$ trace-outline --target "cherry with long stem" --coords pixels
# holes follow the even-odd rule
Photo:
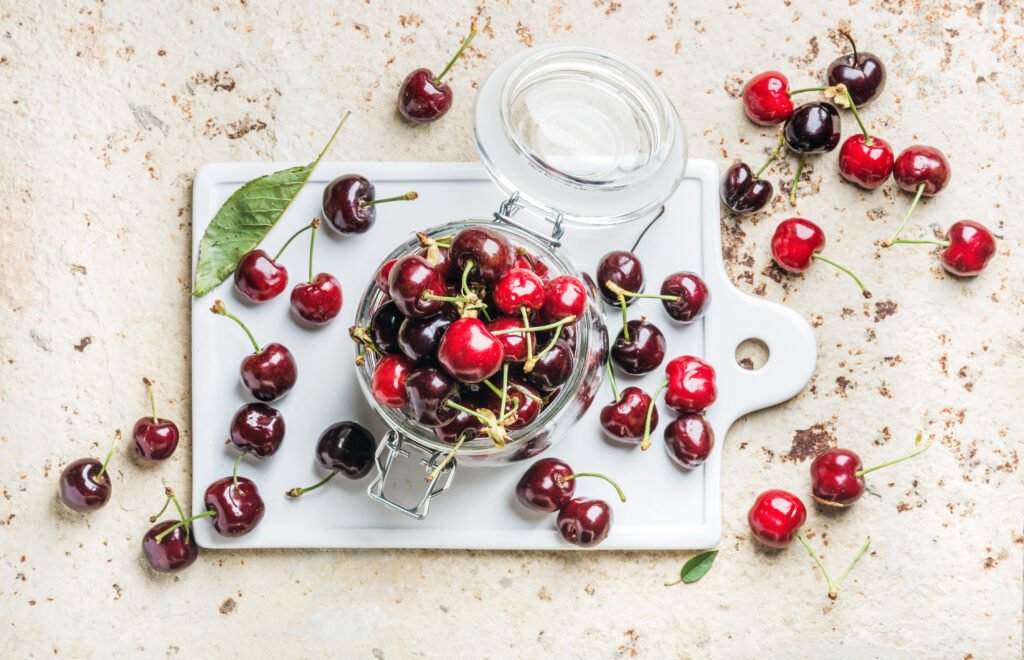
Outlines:
[[[794,177],[790,187],[789,200],[791,206],[796,207],[796,192],[806,161],[806,154],[801,154],[798,163]]]
[[[653,413],[659,396],[669,385],[669,381],[665,381],[656,389],[652,397],[646,414],[645,427],[640,446],[641,450],[645,451],[650,447],[651,441],[650,437]]]
[[[796,537],[804,547],[815,562],[825,577],[828,585],[828,595],[831,600],[835,600],[838,596],[839,589],[841,585],[857,563],[866,552],[870,544],[870,537],[868,537],[855,556],[840,576],[838,580],[833,581],[829,573],[821,560],[813,550],[798,530]]]
[[[311,224],[311,229],[308,264],[308,280],[311,284],[314,278],[313,271],[313,260],[315,239],[320,222],[320,218],[315,218]]]
[[[158,543],[161,542],[164,538],[176,529],[186,526],[198,519],[209,517],[217,515],[215,510],[210,509],[179,521],[156,536],[154,540]]]
[[[173,502],[179,516],[179,520],[184,520],[186,516],[173,488],[168,485],[165,489],[165,501],[163,506],[160,511],[149,519],[151,523],[155,523],[168,507]],[[189,538],[189,527],[185,526],[185,541],[188,542]]]
[[[887,239],[882,243],[883,247],[890,247],[898,242],[899,236],[909,220],[924,192],[927,184],[923,182],[918,185],[915,196],[911,204],[901,222],[891,237]]]
[[[296,487],[291,489],[286,492],[286,496],[293,498],[297,498],[304,494],[315,490],[323,486],[335,477],[339,472],[339,470],[332,470],[325,478],[313,485],[308,487]]]
[[[830,265],[849,275],[857,284],[865,298],[870,298],[871,294],[859,278],[849,269],[829,259],[818,254],[813,254],[812,258],[816,260],[821,261]]]
[[[594,477],[599,478],[607,482],[613,486],[622,502],[626,502],[627,498],[620,486],[611,478],[603,474],[591,472],[580,472],[571,474],[567,476],[563,476],[556,474],[554,478],[559,484],[576,479],[580,477]]]
[[[622,313],[623,327],[623,337],[627,342],[630,341],[627,310],[626,298],[647,298],[678,302],[682,296],[672,296],[660,294],[643,294],[626,290],[610,280],[605,282],[605,287],[613,293],[617,295]]]
[[[276,262],[281,256],[290,244],[298,237],[306,231],[313,230],[319,225],[319,219],[314,219],[311,223],[300,229],[290,236],[274,256],[273,261]]]
[[[777,146],[768,159],[754,174],[755,179],[759,177],[776,159],[780,153],[784,143],[784,134],[780,129],[779,134],[779,138]]]
[[[226,317],[232,320],[240,326],[249,339],[253,347],[256,354],[261,353],[262,349],[251,332],[242,320],[227,310],[223,302],[218,298],[210,309],[212,313]]]

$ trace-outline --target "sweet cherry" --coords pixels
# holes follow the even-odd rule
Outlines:
[[[392,299],[402,314],[411,318],[425,318],[439,313],[447,303],[447,288],[441,274],[422,257],[417,255],[408,255],[399,259],[389,273],[389,292]]]
[[[319,488],[339,474],[354,480],[364,477],[372,469],[376,448],[376,442],[373,436],[366,428],[355,422],[343,421],[331,425],[320,434],[315,451],[317,463],[329,473],[325,478],[310,487],[289,489],[285,495],[294,498]]]
[[[438,76],[434,77],[429,69],[421,68],[414,70],[404,79],[399,90],[398,107],[400,114],[407,120],[414,123],[423,123],[435,121],[447,113],[451,106],[453,94],[450,86],[441,82],[477,34],[473,28],[454,56]]]
[[[830,449],[818,455],[810,466],[813,499],[823,505],[842,508],[850,506],[861,497],[865,489],[864,475],[914,457],[928,449],[931,443],[921,444],[922,434],[919,433],[915,441],[918,448],[911,453],[900,458],[886,462],[868,469],[863,469],[860,457],[852,451],[844,449]]]
[[[645,282],[643,266],[636,255],[629,251],[617,250],[605,254],[599,262],[597,270],[598,289],[606,302],[611,305],[620,305],[625,299],[625,305],[632,304],[633,298],[624,299],[618,291],[608,286],[609,282],[624,291],[634,293],[642,293],[645,286]]]
[[[717,397],[716,373],[713,367],[702,359],[693,356],[685,355],[674,359],[667,364],[665,369],[667,380],[660,389],[668,388],[664,400],[671,409],[683,414],[698,413],[702,412],[713,404]]]
[[[389,276],[392,269],[397,261],[397,259],[390,259],[381,265],[378,269],[375,275],[375,282],[377,286],[386,296],[390,296],[389,283]]]
[[[770,202],[774,192],[773,186],[769,181],[759,178],[762,174],[778,156],[784,143],[783,136],[780,131],[778,145],[767,161],[754,173],[746,163],[737,162],[728,168],[720,184],[720,199],[725,206],[735,213],[740,214],[747,214],[759,211],[765,207]]]
[[[789,82],[785,75],[776,71],[767,71],[754,76],[745,85],[741,94],[745,112],[754,123],[765,126],[778,124],[786,120],[793,114],[794,106],[789,93]]]
[[[521,331],[525,326],[523,320],[512,316],[500,316],[487,324],[487,330],[497,338],[502,347],[505,361],[513,363],[524,363],[534,347],[534,333]]]
[[[218,299],[211,308],[212,313],[228,317],[237,323],[247,335],[254,349],[254,353],[243,358],[240,367],[240,376],[243,384],[257,400],[267,402],[275,401],[285,396],[293,387],[297,379],[297,367],[293,356],[286,347],[278,343],[273,343],[261,348],[245,324],[236,316],[228,312],[223,302]]]
[[[700,276],[692,272],[682,271],[671,274],[664,279],[660,291],[661,295],[666,297],[662,299],[662,304],[669,316],[674,320],[683,324],[693,323],[702,318],[710,305],[710,292],[705,282]]]
[[[412,192],[381,199],[375,199],[375,186],[366,178],[357,174],[345,174],[334,179],[324,188],[321,215],[328,225],[338,233],[344,235],[359,234],[367,232],[376,221],[376,205],[396,201],[411,201],[418,198],[418,193]]]
[[[145,461],[160,461],[165,460],[171,456],[178,445],[180,434],[177,425],[171,420],[158,418],[152,382],[147,378],[142,379],[147,388],[151,406],[151,416],[141,417],[134,425],[132,434],[137,455]]]
[[[144,557],[153,570],[162,573],[175,573],[183,570],[195,562],[199,554],[199,549],[191,533],[191,524],[178,527],[174,525],[187,518],[172,488],[165,488],[166,497],[165,504],[159,513],[149,519],[151,523],[156,521],[173,501],[179,515],[179,520],[166,520],[155,524],[144,536],[141,544]],[[173,527],[175,527],[168,535],[157,542],[156,537]]]
[[[800,499],[791,493],[780,489],[773,489],[760,493],[748,513],[748,522],[754,537],[764,545],[774,548],[784,548],[791,544],[806,519],[806,508]]]
[[[462,274],[464,281],[468,277],[489,284],[494,284],[508,273],[514,266],[516,255],[515,250],[503,233],[489,228],[473,226],[462,229],[452,238],[449,254],[457,273]]]
[[[640,443],[644,435],[648,408],[651,412],[650,430],[656,429],[659,421],[657,409],[651,405],[653,399],[639,387],[626,387],[620,394],[617,389],[614,376],[609,363],[608,368],[610,381],[615,399],[600,410],[600,422],[605,435],[613,440],[635,445]]]
[[[871,294],[856,275],[848,269],[820,255],[826,243],[824,231],[816,224],[808,220],[798,217],[785,220],[778,225],[771,240],[771,250],[774,260],[780,268],[791,273],[801,273],[807,270],[815,260],[820,260],[833,266],[847,274],[856,282],[865,298],[870,298]]]
[[[293,240],[306,231],[311,229],[318,220],[293,233],[272,259],[263,249],[255,249],[242,256],[234,272],[234,284],[237,291],[244,297],[255,304],[265,302],[280,294],[288,284],[288,270],[277,261]]]
[[[613,512],[608,503],[602,500],[585,498],[574,498],[558,512],[557,521],[557,527],[564,540],[580,547],[592,547],[598,545],[608,536],[613,520]]]
[[[698,467],[706,461],[714,447],[714,431],[703,415],[688,414],[679,417],[665,428],[664,435],[667,450],[671,458],[682,467],[692,469]]]
[[[827,77],[829,85],[834,86],[842,84],[847,88],[852,99],[856,106],[865,106],[877,97],[884,90],[887,76],[886,69],[879,57],[869,52],[858,52],[856,45],[850,35],[845,32],[839,31],[850,43],[852,48],[852,53],[842,55],[831,63],[827,70]]]
[[[291,295],[291,309],[302,320],[311,325],[318,326],[326,324],[340,313],[343,301],[341,284],[334,276],[326,273],[313,274],[313,256],[315,240],[319,219],[313,223],[311,234],[308,270],[309,281],[297,284],[293,289]]]
[[[260,458],[265,458],[275,453],[281,445],[285,436],[285,421],[280,411],[263,403],[248,403],[240,407],[234,414],[229,429],[229,441],[242,452],[248,452]]]
[[[658,327],[645,319],[629,321],[613,342],[610,352],[610,358],[617,367],[627,374],[638,375],[648,373],[658,368],[664,360],[667,344],[665,337]]]
[[[62,502],[72,510],[84,513],[95,511],[103,507],[111,499],[112,485],[107,468],[121,435],[120,430],[114,433],[113,443],[103,463],[91,458],[79,459],[67,465],[62,471],[59,481],[59,494]]]
[[[375,400],[382,405],[394,408],[402,408],[408,401],[405,385],[408,374],[414,366],[406,355],[389,354],[382,357],[376,366],[371,379],[371,393]]]
[[[454,378],[464,383],[476,383],[488,378],[496,373],[501,367],[504,360],[504,352],[501,343],[478,318],[461,318],[453,323],[444,334],[438,348],[438,361]]]
[[[951,168],[945,156],[939,149],[924,145],[912,145],[899,154],[894,162],[893,177],[900,189],[915,193],[914,199],[893,235],[882,243],[884,247],[890,247],[896,242],[909,220],[922,196],[934,196],[943,190],[951,177]]]
[[[539,276],[531,270],[520,268],[513,268],[497,281],[491,293],[495,305],[502,314],[513,316],[521,315],[530,316],[544,308],[545,300],[545,285]]]
[[[563,509],[571,503],[575,490],[575,480],[580,477],[597,477],[613,485],[622,502],[626,501],[625,495],[617,483],[605,475],[591,472],[574,473],[568,464],[556,458],[544,458],[532,464],[522,476],[515,489],[517,499],[526,507],[536,511],[551,513]]]
[[[541,315],[545,322],[553,322],[568,318],[581,319],[587,307],[587,289],[582,281],[572,275],[562,275],[549,280],[545,287],[544,304]]]

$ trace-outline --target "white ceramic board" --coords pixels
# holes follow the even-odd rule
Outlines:
[[[293,232],[318,214],[323,186],[337,175],[356,171],[375,181],[378,198],[418,190],[419,201],[380,206],[376,225],[368,234],[344,239],[322,230],[317,241],[315,270],[332,272],[342,283],[345,299],[342,315],[321,330],[302,329],[291,317],[287,292],[263,306],[247,305],[234,291],[230,278],[213,292],[193,302],[193,488],[193,509],[200,510],[206,485],[230,473],[236,453],[225,442],[232,413],[249,399],[238,380],[238,363],[251,347],[236,325],[207,311],[219,297],[249,324],[259,343],[282,342],[297,356],[298,384],[277,406],[285,416],[287,431],[281,450],[267,461],[245,458],[239,473],[256,481],[266,503],[266,517],[251,534],[233,539],[219,536],[205,519],[197,523],[196,538],[207,548],[338,547],[574,549],[555,532],[553,516],[526,511],[514,500],[514,485],[531,460],[498,468],[458,467],[450,490],[434,500],[427,518],[418,522],[371,500],[365,491],[374,474],[354,483],[339,476],[324,487],[295,501],[283,495],[288,488],[312,484],[324,476],[312,454],[320,430],[337,420],[357,419],[381,438],[386,429],[362,397],[352,365],[353,349],[347,335],[361,292],[383,257],[414,231],[457,219],[490,219],[503,197],[478,163],[323,163],[263,243],[271,253]],[[612,399],[607,381],[589,412],[547,455],[561,457],[577,470],[604,472],[617,478],[629,500],[620,504],[609,486],[598,479],[580,479],[577,494],[603,498],[614,504],[614,530],[599,549],[679,549],[711,547],[719,541],[721,449],[731,424],[744,414],[782,402],[798,393],[810,378],[817,354],[809,324],[788,308],[737,291],[728,280],[722,261],[716,164],[691,159],[685,179],[638,247],[652,291],[670,271],[691,270],[702,274],[713,294],[710,310],[702,322],[685,327],[671,323],[657,300],[641,300],[629,308],[631,319],[643,314],[656,321],[668,337],[668,358],[687,353],[705,358],[717,369],[719,397],[707,414],[716,434],[716,447],[706,465],[690,472],[677,467],[665,453],[661,430],[673,415],[661,404],[662,423],[648,452],[611,443],[601,436],[598,410]],[[223,202],[246,181],[293,164],[220,163],[203,166],[196,175],[193,194],[193,272],[201,234]],[[591,273],[606,250],[629,249],[643,228],[643,222],[598,229],[568,228],[562,243],[579,267]],[[736,364],[735,348],[749,337],[763,340],[771,354],[762,369],[748,371]],[[308,243],[300,239],[282,258],[294,283],[305,277]],[[619,376],[620,387],[638,383],[651,393],[665,376],[661,371],[639,378]],[[606,308],[610,335],[622,327],[617,309]]]

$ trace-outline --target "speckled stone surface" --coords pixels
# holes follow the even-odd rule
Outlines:
[[[0,458],[0,657],[119,656],[548,657],[1020,657],[1023,559],[1020,396],[1024,393],[1024,279],[1020,225],[1024,9],[1009,0],[642,2],[247,2],[160,3],[4,0],[0,6]],[[891,184],[869,195],[839,181],[834,153],[811,161],[800,185],[799,212],[827,229],[829,255],[859,272],[876,296],[865,302],[845,276],[820,264],[802,277],[784,276],[769,264],[768,239],[777,221],[792,213],[779,195],[768,214],[723,220],[727,266],[739,288],[793,306],[814,325],[821,356],[814,380],[796,400],[740,420],[725,440],[722,554],[700,584],[665,588],[687,553],[565,553],[330,551],[208,552],[181,577],[156,576],[143,566],[138,546],[166,483],[187,494],[189,479],[189,268],[191,180],[198,165],[213,160],[306,160],[346,108],[355,115],[332,154],[333,159],[466,160],[474,158],[469,122],[473,90],[493,65],[523,48],[551,42],[582,42],[620,52],[657,77],[684,117],[696,157],[761,161],[775,134],[746,122],[737,95],[745,78],[762,69],[781,68],[795,83],[816,82],[844,46],[835,30],[844,28],[889,64],[889,88],[863,115],[897,149],[916,141],[940,146],[955,172],[949,190],[919,207],[909,234],[928,235],[965,216],[984,221],[1001,239],[990,269],[970,282],[946,277],[927,248],[878,248],[910,201]],[[874,543],[833,603],[822,578],[802,548],[766,553],[749,536],[744,513],[758,491],[774,485],[806,494],[808,460],[817,449],[838,443],[858,451],[870,465],[908,450],[917,426],[937,441],[923,457],[869,477],[870,493],[853,509],[839,514],[810,510],[806,531],[837,572],[869,533]],[[123,445],[113,462],[114,500],[92,517],[67,514],[54,499],[60,469],[76,457],[103,454],[113,428],[126,429],[146,410],[143,374],[157,379],[162,409],[185,427],[184,445],[167,465],[142,468]],[[395,88],[408,69],[442,66],[474,19],[482,32],[450,77],[457,96],[452,112],[436,126],[409,128],[395,117]],[[792,174],[793,158],[769,171],[778,191]]]

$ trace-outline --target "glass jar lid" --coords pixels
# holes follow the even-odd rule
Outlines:
[[[547,217],[561,216],[568,223],[599,225],[615,224],[648,217],[656,213],[681,182],[686,169],[686,140],[674,106],[650,76],[622,58],[601,50],[579,46],[550,46],[526,51],[501,64],[480,87],[475,108],[475,138],[481,159],[500,188],[510,196],[518,193],[518,202]]]

